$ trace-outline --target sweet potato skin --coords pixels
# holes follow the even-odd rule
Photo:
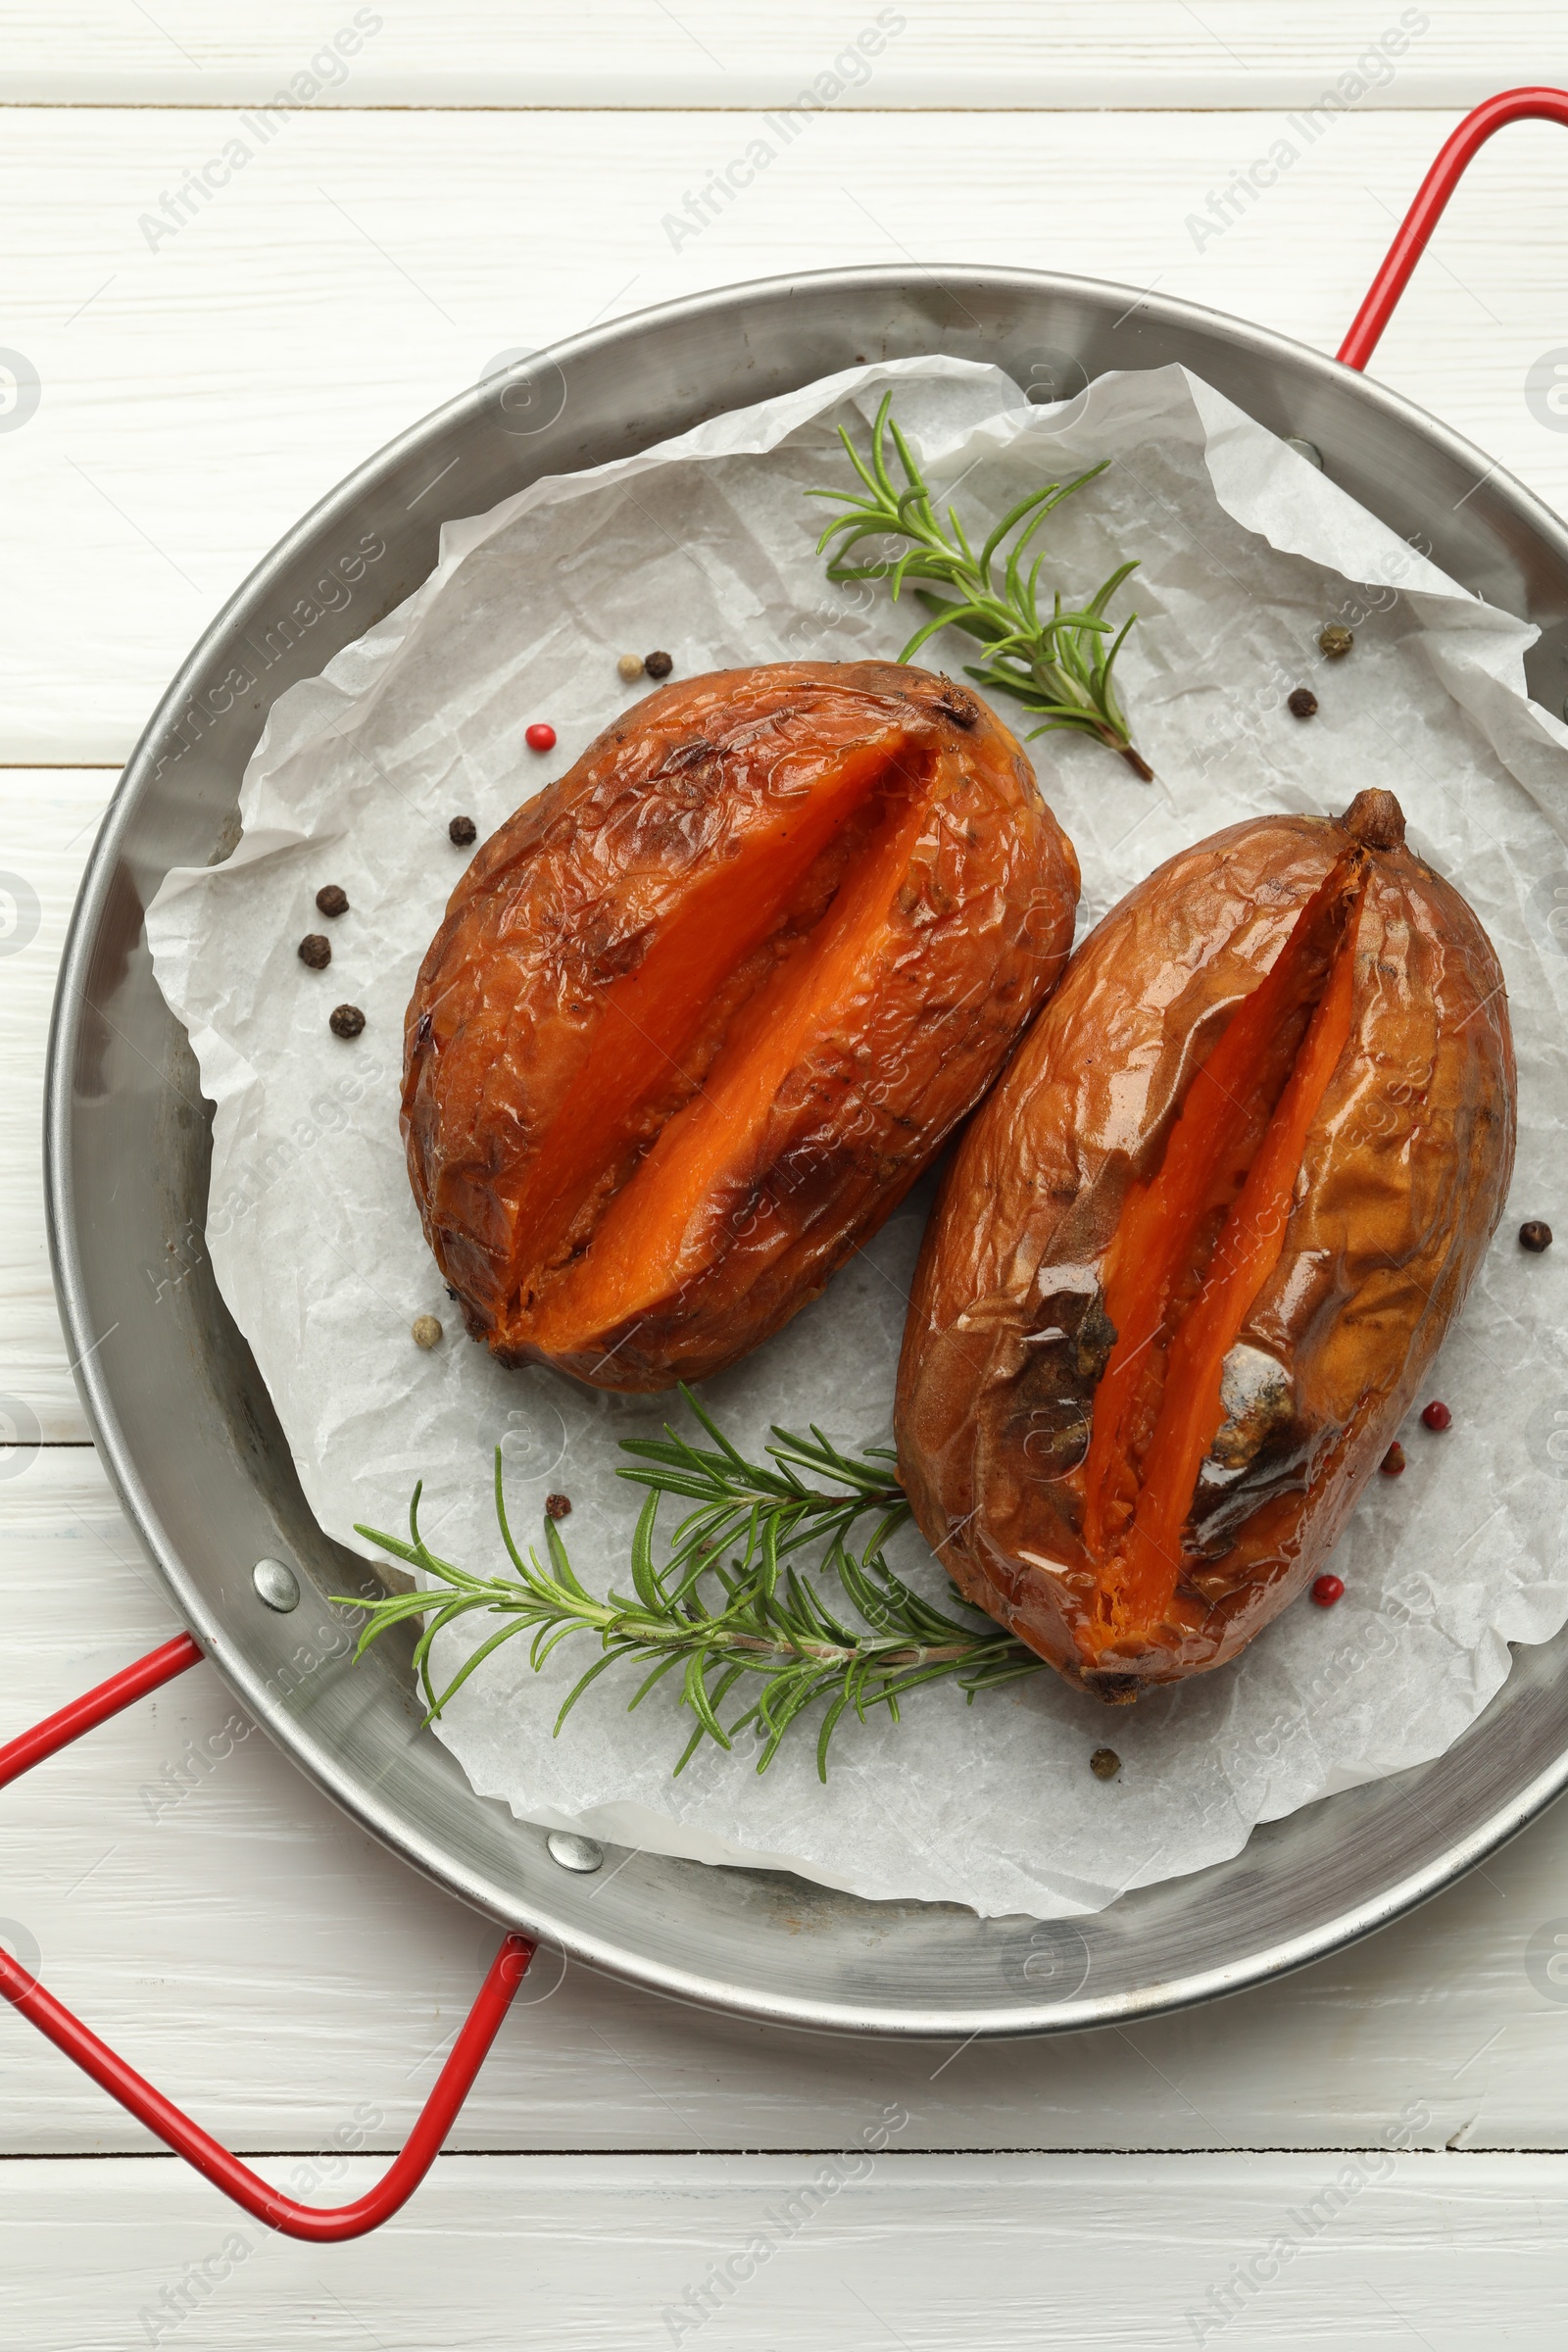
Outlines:
[[[1119,903],[1091,935],[956,1153],[923,1246],[901,1362],[897,1422],[901,1469],[921,1528],[961,1590],[1076,1684],[1113,1701],[1226,1662],[1312,1582],[1406,1411],[1495,1227],[1511,1173],[1515,1126],[1515,1067],[1501,974],[1487,935],[1461,896],[1403,846],[1396,803],[1363,793],[1343,821],[1274,815],[1235,826],[1174,858]],[[1357,817],[1371,863],[1356,933],[1350,1037],[1308,1133],[1278,1264],[1251,1304],[1232,1357],[1253,1412],[1229,1426],[1236,1453],[1205,1468],[1182,1540],[1182,1569],[1163,1624],[1123,1651],[1107,1643],[1095,1568],[1083,1544],[1083,1460],[1112,1332],[1102,1313],[1102,1274],[1129,1186],[1155,1167],[1189,1082],[1339,858]]]
[[[984,1090],[1067,961],[1078,888],[1078,864],[1019,745],[973,696],[943,678],[886,663],[798,663],[722,672],[662,687],[607,729],[567,774],[518,809],[474,856],[423,961],[406,1018],[402,1121],[413,1187],[428,1241],[473,1333],[508,1366],[542,1360],[601,1388],[651,1391],[718,1371],[783,1325],[876,1228]],[[757,844],[789,834],[779,807],[810,809],[835,759],[883,776],[826,834],[771,929],[746,911],[774,869]],[[564,1176],[544,1207],[546,1154],[562,1159],[597,1070],[631,1102],[574,1201]],[[628,1217],[667,1129],[659,1181],[678,1190],[677,1141],[708,1150],[712,1179],[655,1251]],[[662,1264],[657,1297],[627,1295],[618,1313],[608,1276],[574,1323],[564,1304],[588,1284],[595,1235],[619,1231],[628,1273]],[[750,1054],[777,1079],[715,1142],[712,1101],[740,1102]],[[660,1030],[688,970],[704,1010],[676,1036]],[[831,1004],[808,1000],[813,968],[831,976]],[[712,943],[728,925],[738,944],[728,966]],[[662,997],[655,976],[677,971]]]

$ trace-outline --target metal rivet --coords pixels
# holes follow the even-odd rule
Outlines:
[[[590,1874],[601,1869],[603,1858],[603,1848],[592,1838],[555,1830],[547,1837],[547,1848],[553,1859],[562,1867],[577,1873]]]
[[[1319,470],[1324,470],[1324,462],[1321,452],[1315,444],[1305,438],[1293,436],[1286,439],[1285,446],[1293,450]]]
[[[257,1592],[267,1606],[280,1613],[290,1612],[298,1606],[301,1596],[300,1585],[296,1573],[288,1564],[275,1558],[265,1557],[256,1563],[252,1573],[253,1583]]]

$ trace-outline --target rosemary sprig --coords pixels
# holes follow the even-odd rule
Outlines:
[[[865,492],[812,488],[806,495],[834,500],[849,510],[826,527],[816,545],[819,554],[843,537],[826,569],[832,581],[888,578],[896,602],[906,579],[936,581],[958,592],[956,598],[915,591],[932,615],[910,638],[897,659],[906,663],[940,629],[954,625],[989,648],[985,663],[965,670],[980,686],[1007,693],[1044,717],[1029,738],[1059,727],[1084,733],[1117,751],[1146,782],[1154,773],[1135,747],[1111,678],[1114,662],[1137,616],[1132,612],[1113,635],[1104,608],[1138,562],[1121,564],[1081,609],[1065,610],[1057,590],[1048,616],[1039,610],[1039,580],[1046,557],[1038,553],[1026,574],[1022,564],[1031,542],[1051,512],[1106,469],[1108,459],[1064,482],[1048,483],[1014,505],[975,556],[955,507],[948,507],[949,537],[937,521],[930,494],[891,410],[892,392],[882,399],[872,430],[869,458],[864,460],[842,424],[839,435]],[[902,554],[858,564],[844,560],[862,539],[891,536],[909,541]],[[885,447],[890,434],[906,481],[902,489],[893,478]]]
[[[808,1440],[775,1427],[763,1464],[747,1461],[686,1390],[681,1394],[714,1446],[697,1448],[667,1425],[665,1439],[623,1441],[636,1462],[616,1474],[648,1489],[631,1546],[632,1596],[589,1594],[575,1574],[556,1522],[545,1523],[547,1562],[519,1551],[508,1524],[499,1447],[495,1467],[495,1513],[514,1575],[481,1579],[432,1553],[418,1531],[419,1487],[411,1503],[409,1541],[362,1525],[357,1532],[432,1579],[433,1587],[372,1602],[356,1657],[395,1625],[426,1618],[414,1653],[433,1720],[474,1671],[505,1642],[528,1632],[530,1664],[537,1673],[560,1642],[581,1632],[597,1638],[602,1654],[569,1690],[556,1719],[556,1735],[588,1687],[616,1662],[629,1661],[646,1669],[627,1711],[679,1668],[679,1703],[692,1709],[697,1724],[674,1769],[677,1776],[706,1739],[727,1749],[750,1728],[761,1746],[756,1770],[765,1771],[790,1726],[816,1701],[825,1702],[817,1739],[817,1769],[825,1782],[831,1737],[845,1713],[885,1705],[897,1722],[901,1698],[925,1682],[954,1678],[968,1695],[1039,1670],[1039,1657],[981,1616],[964,1623],[916,1594],[887,1564],[881,1547],[908,1511],[885,1447],[847,1456],[813,1426]],[[476,1610],[503,1619],[438,1695],[428,1668],[432,1644],[443,1628]],[[807,1585],[790,1556],[817,1547],[858,1625]],[[662,1567],[653,1557],[657,1516],[664,1494],[694,1502],[677,1527]],[[725,1728],[717,1710],[746,1676],[762,1687],[751,1705]],[[847,1540],[861,1518],[875,1514],[873,1533],[858,1552]],[[802,1472],[834,1482],[809,1486]]]

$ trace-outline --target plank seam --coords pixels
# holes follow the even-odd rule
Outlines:
[[[955,2144],[920,2148],[883,2149],[877,2161],[893,2164],[928,2159],[1100,2157],[1185,2161],[1191,2158],[1236,2156],[1337,2157],[1389,2152],[1381,2141],[1371,2140],[1298,2145],[1235,2143],[1163,2146],[1083,2144],[1028,2147]],[[857,2154],[858,2144],[825,2142],[763,2148],[694,2147],[674,2145],[597,2147],[556,2145],[467,2149],[447,2145],[436,2162],[459,2158],[509,2159],[513,2158],[720,2161],[805,2159]],[[0,2163],[133,2162],[177,2165],[184,2160],[164,2149],[83,2150],[16,2150],[0,2153]],[[1396,2152],[1401,2157],[1484,2163],[1496,2158],[1568,2156],[1568,2145],[1513,2143],[1494,2148],[1406,2147]],[[321,2144],[314,2141],[285,2147],[240,2148],[247,2163],[320,2157]],[[355,2151],[353,2161],[373,2162],[396,2150],[368,2148]]]
[[[1191,105],[1143,103],[1111,98],[1069,105],[960,105],[948,100],[922,104],[851,107],[835,101],[831,115],[856,117],[951,115],[1042,117],[1130,114],[1172,117],[1248,115],[1276,116],[1292,111],[1286,102]],[[765,113],[788,101],[777,96],[748,105],[718,105],[680,101],[667,104],[504,105],[491,102],[442,106],[385,103],[355,107],[312,108],[310,113],[347,118],[389,115],[468,116],[657,117],[674,114],[748,118]],[[224,114],[263,102],[259,98],[203,101],[60,100],[0,99],[0,111],[74,114],[84,112]],[[1352,111],[1358,116],[1453,118],[1466,113],[1465,102],[1459,101],[1377,106],[1358,104]]]

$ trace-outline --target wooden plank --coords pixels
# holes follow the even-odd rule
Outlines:
[[[1483,41],[1475,9],[1369,8],[1363,0],[1322,0],[1311,10],[1259,9],[1253,0],[1207,0],[1200,11],[1161,0],[1135,0],[1110,11],[1082,0],[966,0],[961,10],[865,0],[802,0],[783,10],[736,7],[731,0],[682,0],[678,10],[647,0],[537,0],[521,22],[508,0],[414,0],[324,11],[312,0],[214,9],[203,0],[162,0],[154,12],[111,0],[77,0],[70,42],[45,0],[11,4],[0,53],[0,98],[21,103],[256,104],[281,90],[308,106],[751,107],[778,105],[832,74],[844,107],[1297,107],[1354,74],[1366,107],[1471,104],[1494,89],[1561,74],[1560,24],[1543,0],[1507,0],[1486,12]],[[850,61],[861,36],[886,35],[862,68]]]
[[[1300,2352],[1323,2345],[1558,2352],[1568,2312],[1560,2239],[1568,2220],[1568,2167],[1562,2158],[1360,2155],[1232,2158],[940,2157],[898,2153],[897,2116],[871,2112],[860,2129],[894,2133],[881,2153],[854,2135],[836,2158],[446,2158],[404,2215],[372,2238],[338,2249],[311,2248],[270,2236],[172,2161],[6,2165],[1,2230],[11,2339],[30,2352],[107,2352],[175,2341],[183,2352],[272,2352],[285,2340],[327,2352],[514,2351],[523,2344],[585,2352],[701,2343],[722,2352],[842,2352],[846,2344],[1011,2352],[1046,2345],[1123,2352],[1216,2342]],[[318,2192],[323,2203],[364,2191],[376,2167],[332,2155],[265,2168],[279,2184],[342,2170]]]
[[[164,684],[220,603],[296,516],[376,445],[482,372],[498,352],[541,345],[608,315],[768,272],[917,257],[1053,267],[1191,297],[1334,349],[1450,117],[1383,112],[1335,120],[1228,231],[1191,229],[1210,192],[1281,135],[1278,117],[999,116],[978,138],[967,119],[824,115],[799,132],[726,213],[676,239],[667,224],[693,186],[758,134],[753,116],[534,116],[525,132],[507,115],[317,113],[288,122],[211,203],[148,248],[143,224],[235,127],[226,113],[13,113],[0,151],[0,198],[9,220],[7,335],[43,383],[37,413],[0,436],[0,487],[14,543],[32,552],[0,579],[0,760],[121,760]],[[1562,146],[1550,125],[1525,125],[1482,156],[1379,357],[1379,369],[1561,506],[1568,504],[1568,437],[1536,419],[1522,395],[1526,369],[1558,331],[1543,321],[1543,295],[1568,269]]]
[[[115,781],[114,770],[0,769],[0,961],[6,1017],[0,1045],[7,1113],[0,1123],[0,1413],[31,1415],[19,1425],[51,1441],[83,1440],[88,1434],[71,1374],[54,1300],[45,1232],[41,1150],[44,1056],[57,967],[79,877]]]
[[[542,1955],[457,2131],[466,2150],[733,2150],[844,2146],[887,2101],[908,2109],[903,2149],[1316,2148],[1368,2145],[1419,2100],[1416,2144],[1485,2149],[1568,2146],[1568,1992],[1544,1973],[1568,1921],[1568,1809],[1560,1808],[1447,1895],[1373,1940],[1278,1984],[1136,2029],[1020,2044],[899,2045],[785,2033],[684,2009]],[[496,1930],[426,1885],[348,1823],[233,1708],[216,1673],[198,1670],[5,1792],[5,1933],[39,1949],[42,1980],[151,2078],[220,2133],[248,2148],[317,2147],[364,2101],[381,2116],[367,2144],[390,2149],[405,2135],[496,1942]],[[169,1636],[176,1622],[87,1448],[55,1448],[0,1487],[0,1599],[8,1632],[1,1740]],[[0,2152],[124,2151],[148,2144],[138,2129],[20,2020],[0,2013]]]

